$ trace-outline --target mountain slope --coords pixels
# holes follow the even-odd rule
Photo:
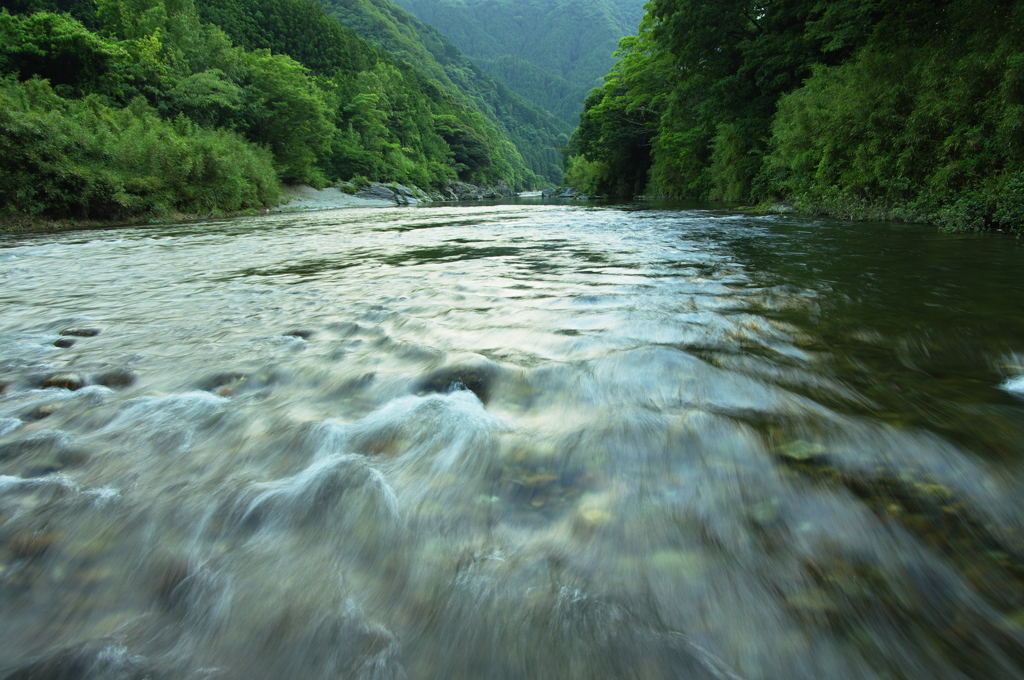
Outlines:
[[[635,33],[643,12],[643,0],[452,0],[396,0],[423,21],[436,27],[462,51],[519,94],[542,106],[573,126],[586,94],[594,87],[600,85],[602,76],[609,71],[614,62],[612,55],[620,38]],[[520,69],[521,62],[532,64],[536,69]],[[538,88],[537,79],[544,80],[544,85]]]
[[[522,97],[485,72],[436,29],[421,22],[414,16],[387,0],[320,0],[327,12],[352,29],[362,38],[385,49],[391,54],[410,63],[442,86],[454,86],[461,100],[471,103],[508,135],[531,170],[554,184],[561,182],[562,152],[572,128],[571,123],[560,119]]]

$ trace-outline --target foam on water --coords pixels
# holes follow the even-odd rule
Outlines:
[[[1019,377],[1012,378],[1003,383],[1001,387],[1005,390],[1014,393],[1024,395],[1024,376],[1017,376]]]

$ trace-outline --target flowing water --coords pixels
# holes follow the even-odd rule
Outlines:
[[[0,240],[0,678],[510,679],[641,678],[1016,678],[1024,676],[1024,248],[1003,237],[938,235],[931,228],[740,216],[708,207],[531,205],[523,204],[318,212]]]

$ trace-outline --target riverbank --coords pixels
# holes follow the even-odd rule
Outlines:
[[[0,219],[0,235],[56,233],[70,231],[102,229],[162,224],[207,219],[258,215],[262,213],[300,212],[358,208],[377,208],[433,202],[442,202],[512,196],[516,194],[503,186],[495,188],[458,183],[446,188],[445,193],[433,192],[429,194],[417,189],[394,184],[370,183],[350,194],[335,186],[318,189],[305,184],[281,187],[281,204],[261,210],[253,209],[228,213],[218,212],[201,214],[171,213],[160,217],[146,216],[125,220],[49,219],[31,216],[19,216]]]

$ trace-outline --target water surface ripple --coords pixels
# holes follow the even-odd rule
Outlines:
[[[581,206],[521,204],[336,211],[0,240],[0,678],[450,679],[623,678],[861,679],[1024,678],[1024,527],[1021,523],[1024,410],[1024,251],[1001,237],[940,236],[927,228],[745,216],[695,206]]]

